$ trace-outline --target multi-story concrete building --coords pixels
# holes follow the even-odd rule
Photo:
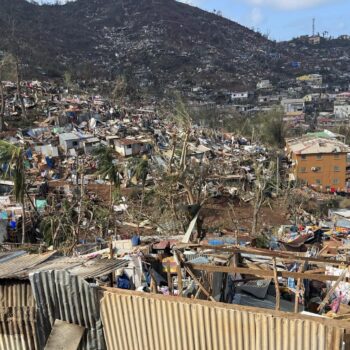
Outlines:
[[[335,139],[306,137],[287,140],[286,150],[292,163],[292,172],[289,179],[298,181],[314,187],[321,191],[347,191],[347,158],[350,148],[345,144]]]
[[[283,108],[286,113],[295,112],[304,112],[305,110],[305,101],[302,99],[282,99],[281,104]]]

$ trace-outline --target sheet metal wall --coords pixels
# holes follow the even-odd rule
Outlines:
[[[43,349],[50,334],[55,319],[58,319],[83,326],[88,329],[84,335],[81,345],[81,349],[92,350],[102,350],[106,348],[103,331],[102,321],[100,319],[100,308],[98,292],[98,288],[94,285],[89,284],[78,276],[74,276],[65,271],[47,271],[45,272],[37,272],[30,275],[30,279],[37,308],[38,333],[39,337],[40,349]]]
[[[13,280],[2,280],[0,286],[0,350],[15,350],[20,349],[27,350],[38,349],[37,344],[36,322],[35,309],[35,303],[31,287],[29,281]]]
[[[7,280],[2,280],[0,286],[0,307],[34,307],[35,303],[33,295],[31,286],[29,281],[12,280],[5,281]]]
[[[39,349],[37,342],[36,329],[36,321],[35,308],[31,307],[22,307],[18,308],[12,307],[7,308],[0,308],[0,350],[34,350]]]
[[[293,317],[283,313],[265,312],[255,308],[243,308],[229,305],[213,304],[201,301],[193,301],[182,299],[131,293],[119,291],[114,293],[106,292],[101,302],[101,309],[107,346],[111,350],[190,350],[194,349],[245,350],[340,350],[343,337],[344,329],[338,326],[330,326],[330,322],[326,322],[322,319],[302,317]]]

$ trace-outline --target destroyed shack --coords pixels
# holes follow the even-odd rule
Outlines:
[[[147,152],[148,146],[147,148],[147,143],[144,142],[139,140],[129,139],[114,139],[115,150],[121,155],[125,157],[132,156],[136,156]]]

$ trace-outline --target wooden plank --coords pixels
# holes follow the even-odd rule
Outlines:
[[[276,259],[273,259],[273,271],[276,294],[276,304],[275,308],[277,312],[278,311],[280,310],[280,292],[278,279],[276,263]]]
[[[190,241],[192,234],[192,233],[194,229],[199,215],[199,210],[198,212],[195,216],[190,223],[182,241],[182,243],[188,243]]]
[[[294,312],[297,313],[298,313],[299,307],[298,301],[300,293],[301,286],[302,280],[301,278],[298,278],[297,283],[296,289],[295,298]],[[302,273],[304,272],[305,264],[303,264],[299,267],[299,271],[298,272]],[[308,273],[306,272],[305,272],[306,274]]]
[[[176,271],[177,271],[178,284],[178,288],[179,296],[183,295],[182,294],[183,288],[182,273],[181,268],[181,264],[182,260],[177,251],[174,251],[174,258],[177,265]]]
[[[150,272],[151,281],[150,285],[151,293],[157,294],[157,283],[152,270]]]
[[[194,270],[212,272],[237,273],[262,277],[266,277],[273,278],[274,274],[272,270],[260,270],[238,267],[226,266],[204,265],[198,265],[187,263],[186,262],[186,266],[190,266]],[[330,281],[337,281],[339,276],[326,275],[294,272],[284,271],[277,271],[278,277],[288,278],[289,277],[296,279],[301,278],[301,279],[321,281],[323,282]],[[344,282],[350,282],[350,278],[344,278]]]
[[[188,273],[195,282],[203,292],[210,300],[215,301],[215,300],[205,288],[202,284],[197,278],[194,274],[190,267],[189,266],[185,266],[185,268]]]
[[[181,267],[179,266],[177,266],[177,270],[178,284],[178,291],[180,296],[182,295],[183,287],[182,278]]]
[[[171,267],[169,259],[167,262],[166,268],[167,266],[167,279],[170,296],[171,295],[173,294],[173,288],[171,272]]]
[[[76,324],[72,324],[67,322],[56,319],[52,328],[51,333],[45,346],[45,350],[76,350],[78,349],[85,330],[85,328]]]
[[[249,249],[230,247],[229,248],[222,246],[223,247],[218,246],[202,245],[188,245],[192,248],[197,248],[205,250],[208,249],[221,252],[238,253],[242,253],[246,254],[264,256],[272,258],[274,257],[279,258],[282,260],[291,261],[299,261],[313,263],[323,265],[330,265],[334,266],[345,265],[350,265],[350,261],[339,261],[332,259],[321,258],[305,257],[299,256],[290,252],[287,253],[285,252],[272,251],[256,249]]]
[[[322,302],[319,306],[318,309],[319,312],[322,312],[325,306],[328,302],[330,297],[333,293],[334,291],[340,283],[341,281],[345,279],[346,274],[349,270],[349,268],[346,268],[338,278],[335,283],[330,289]]]

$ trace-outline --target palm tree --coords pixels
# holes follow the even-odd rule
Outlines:
[[[141,179],[142,183],[142,189],[141,206],[140,210],[142,214],[143,209],[143,205],[144,199],[145,188],[147,177],[149,173],[149,164],[147,156],[144,156],[138,163],[136,166],[135,171],[135,175],[137,180],[140,181]]]
[[[6,165],[4,176],[12,178],[14,182],[14,193],[16,201],[22,205],[22,243],[26,242],[25,241],[25,206],[24,199],[26,190],[25,185],[25,175],[24,162],[25,156],[23,148],[17,146],[5,141],[0,140],[0,163]]]
[[[107,147],[101,146],[94,151],[94,154],[97,161],[97,167],[98,169],[97,174],[101,176],[104,180],[108,179],[110,183],[110,214],[112,213],[113,205],[113,190],[120,190],[120,174],[117,165],[117,161],[114,156],[114,152],[113,149]],[[109,220],[108,218],[107,231],[109,226]]]
[[[117,164],[117,161],[114,156],[114,151],[110,148],[102,146],[97,148],[94,153],[95,157],[98,162],[97,167],[98,169],[97,174],[101,176],[104,180],[108,179],[110,183],[110,200],[111,206],[113,201],[113,189],[120,189],[120,175]]]

